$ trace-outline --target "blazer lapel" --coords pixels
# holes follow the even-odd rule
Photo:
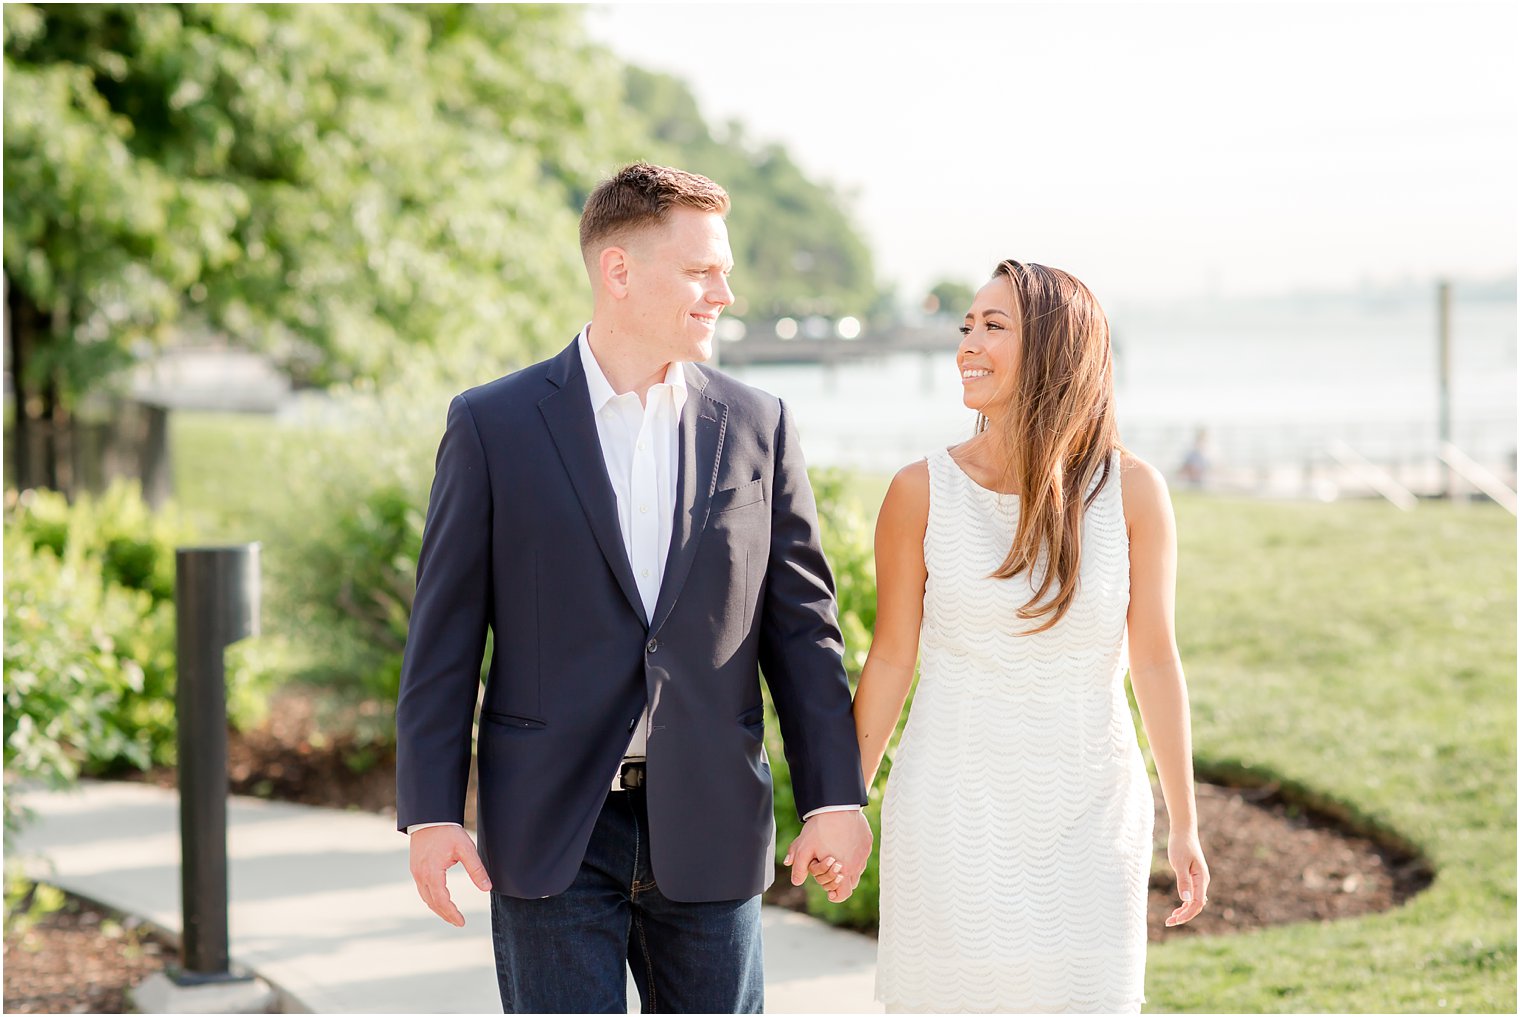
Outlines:
[[[595,422],[590,409],[590,398],[576,343],[572,342],[569,348],[557,357],[547,376],[558,388],[538,404],[595,538],[623,593],[641,620],[648,622],[623,542],[616,514],[616,501],[607,473]]]
[[[675,510],[670,547],[650,630],[657,631],[669,615],[692,566],[698,541],[706,524],[720,460],[728,406],[705,395],[706,377],[695,367],[686,364],[688,395],[678,428],[679,461]]]

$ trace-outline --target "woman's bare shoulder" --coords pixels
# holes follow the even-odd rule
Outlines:
[[[930,476],[927,460],[920,459],[899,469],[891,481],[881,507],[878,522],[879,527],[897,527],[922,531],[927,523],[930,487]]]
[[[1162,473],[1151,464],[1126,451],[1120,457],[1120,478],[1125,515],[1131,529],[1140,523],[1152,522],[1164,516],[1170,517],[1170,500],[1166,481]]]

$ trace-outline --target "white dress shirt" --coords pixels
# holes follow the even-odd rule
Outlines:
[[[614,493],[620,531],[646,617],[653,619],[671,542],[676,504],[679,451],[679,420],[689,392],[682,363],[669,363],[663,381],[652,385],[642,403],[636,392],[617,393],[596,360],[587,338],[591,327],[589,322],[576,339],[607,474]],[[624,752],[624,760],[645,758],[649,717],[647,706]],[[804,820],[823,811],[854,811],[861,807],[854,805],[821,807],[808,813]],[[430,823],[408,826],[408,833],[433,825],[459,825]],[[616,774],[609,776],[609,784],[615,783]]]
[[[679,421],[688,393],[684,370],[679,361],[668,364],[664,381],[651,386],[642,404],[636,392],[617,393],[606,378],[588,343],[589,322],[577,340],[604,462],[615,497],[621,535],[647,619],[652,619],[660,591],[671,540],[677,492]],[[647,741],[648,712],[645,708],[623,757],[644,758]]]

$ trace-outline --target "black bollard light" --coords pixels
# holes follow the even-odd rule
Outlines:
[[[239,980],[230,970],[226,804],[229,791],[226,692],[224,654],[228,645],[259,632],[259,543],[176,549],[177,687],[176,695],[182,860],[182,969],[173,976],[180,985]]]

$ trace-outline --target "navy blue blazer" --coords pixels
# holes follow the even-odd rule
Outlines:
[[[799,814],[826,805],[866,803],[830,570],[821,550],[815,504],[793,425],[779,400],[702,365],[684,364],[689,388],[679,425],[677,500],[668,560],[653,618],[646,618],[624,547],[577,349],[573,342],[558,356],[455,397],[437,456],[397,705],[397,826],[462,819],[481,664],[488,627],[494,638],[478,729],[478,844],[495,891],[528,899],[558,894],[571,884],[633,726],[649,704],[647,787],[651,863],[663,894],[678,902],[740,899],[762,893],[773,877],[774,829],[770,769],[763,752],[762,670],[776,706]]]

